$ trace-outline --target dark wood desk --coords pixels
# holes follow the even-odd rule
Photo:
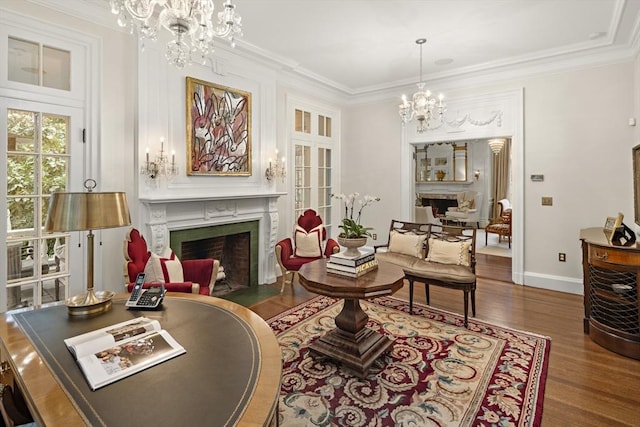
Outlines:
[[[357,278],[353,278],[330,273],[326,269],[326,258],[303,265],[299,271],[299,280],[303,287],[309,291],[323,295],[345,299],[342,311],[335,318],[336,328],[330,331],[314,342],[310,347],[311,353],[319,356],[328,357],[338,361],[361,376],[365,376],[369,368],[378,357],[392,346],[393,341],[384,335],[365,327],[369,316],[362,310],[359,300],[393,294],[404,285],[404,271],[399,267],[390,263],[380,262],[378,269]]]
[[[175,419],[182,419],[185,424],[205,422],[193,413],[214,413],[223,403],[226,388],[233,378],[234,344],[241,334],[231,332],[229,341],[206,346],[202,334],[214,334],[216,318],[224,318],[225,325],[234,324],[256,339],[255,352],[251,357],[255,368],[251,383],[236,385],[235,389],[241,388],[244,401],[233,409],[233,421],[228,425],[257,426],[270,425],[275,418],[281,378],[282,360],[281,351],[274,334],[265,321],[249,309],[222,299],[192,294],[170,293],[166,298],[164,311],[143,311],[125,314],[130,316],[141,315],[158,319],[163,327],[170,326],[168,330],[176,340],[186,347],[187,353],[93,392],[86,393],[87,384],[78,368],[66,371],[71,381],[56,377],[56,370],[48,366],[47,357],[43,356],[22,329],[19,317],[27,312],[48,315],[48,310],[67,307],[46,307],[42,310],[19,310],[0,315],[1,360],[9,364],[17,385],[22,391],[35,421],[41,426],[78,426],[90,424],[87,420],[91,418],[79,408],[83,405],[99,406],[101,398],[113,403],[106,411],[92,416],[100,418],[98,425],[116,425],[113,421],[114,414],[135,418],[142,407],[155,413],[145,423],[134,422],[130,425],[177,425]],[[127,294],[115,296],[113,309],[104,315],[121,316]],[[213,366],[208,363],[208,353],[217,352],[216,358],[224,366]],[[72,319],[68,328],[80,328],[84,320]],[[50,310],[64,325],[60,310]],[[78,402],[73,397],[78,391],[84,393]],[[63,355],[56,359],[69,363]],[[192,305],[194,316],[189,314]]]

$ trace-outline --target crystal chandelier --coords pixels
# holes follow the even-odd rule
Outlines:
[[[425,90],[425,84],[422,80],[422,45],[426,42],[425,38],[416,39],[416,44],[420,45],[420,81],[417,85],[418,91],[414,93],[411,101],[407,100],[406,95],[402,94],[402,102],[399,106],[399,113],[402,119],[403,124],[409,123],[414,117],[418,120],[418,125],[417,129],[418,133],[424,133],[429,127],[436,114],[441,122],[443,118],[443,114],[446,110],[446,106],[443,101],[444,97],[441,93],[436,101],[429,90]]]
[[[231,0],[226,0],[223,4],[224,10],[218,13],[216,22],[214,22],[214,0],[110,0],[112,13],[118,15],[118,24],[122,27],[130,27],[131,32],[136,32],[144,44],[145,39],[156,40],[158,28],[162,26],[173,34],[173,40],[167,44],[166,59],[180,69],[191,62],[195,52],[200,62],[204,64],[209,56],[213,51],[213,37],[226,38],[230,41],[232,47],[235,47],[234,38],[242,35],[241,28],[241,17],[235,13],[235,6]]]

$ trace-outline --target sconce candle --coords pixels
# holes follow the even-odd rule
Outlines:
[[[283,182],[286,175],[285,161],[285,157],[283,156],[281,161],[279,161],[278,156],[278,151],[276,148],[275,155],[276,153],[275,164],[272,158],[269,158],[269,165],[265,172],[265,178],[269,181],[277,177],[281,178]]]
[[[172,157],[170,165],[169,163],[168,156],[164,150],[164,136],[161,139],[161,148],[159,154],[155,156],[154,160],[150,162],[149,148],[146,149],[146,163],[141,167],[140,174],[144,175],[147,182],[157,185],[157,178],[165,178],[170,180],[178,173],[178,169],[175,165],[175,150],[172,150]]]

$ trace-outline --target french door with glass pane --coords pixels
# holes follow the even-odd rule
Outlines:
[[[2,98],[0,102],[0,113],[3,120],[2,128],[6,129],[6,138],[2,138],[6,156],[6,186],[7,232],[6,237],[7,263],[6,294],[8,310],[21,307],[63,300],[67,297],[72,263],[82,270],[83,262],[69,263],[69,247],[72,241],[77,241],[79,237],[66,233],[44,233],[44,224],[46,220],[50,196],[54,191],[69,191],[71,177],[81,178],[83,151],[82,137],[83,121],[81,111],[77,109]],[[77,154],[78,161],[73,162],[71,156]],[[80,277],[83,271],[78,271],[73,277]]]
[[[329,237],[331,235],[332,221],[331,203],[332,185],[332,156],[335,152],[334,148],[336,143],[332,136],[332,122],[330,117],[311,111],[295,108],[294,113],[293,145],[294,149],[294,218],[297,219],[306,209],[314,209],[322,218]]]

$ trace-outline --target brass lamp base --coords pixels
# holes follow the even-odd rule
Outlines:
[[[115,293],[111,291],[99,291],[95,292],[91,289],[85,293],[76,295],[66,300],[65,303],[68,308],[68,314],[72,316],[85,316],[97,314],[109,311],[112,307],[112,299]]]

